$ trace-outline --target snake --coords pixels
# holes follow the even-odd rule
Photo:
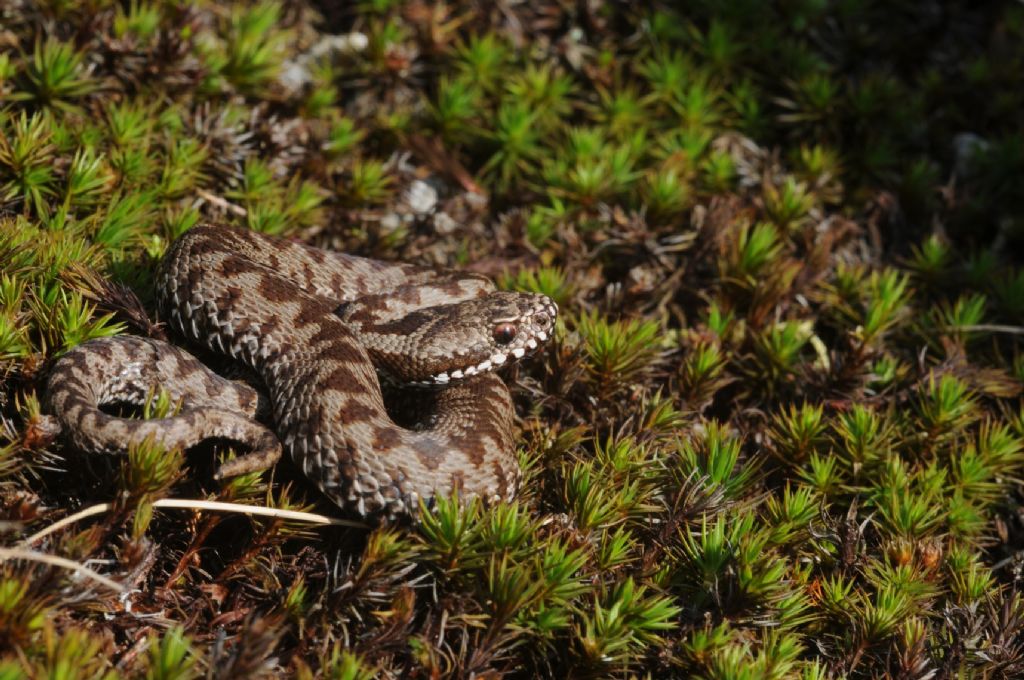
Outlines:
[[[558,309],[550,297],[537,293],[501,291],[484,275],[372,259],[316,247],[295,240],[212,223],[200,223],[171,242],[154,276],[158,316],[195,351],[157,338],[123,334],[89,340],[69,350],[55,362],[47,378],[45,404],[72,446],[86,453],[118,453],[151,438],[166,447],[186,449],[206,440],[237,441],[247,452],[221,464],[217,478],[272,467],[285,452],[330,501],[361,516],[389,519],[416,516],[420,505],[452,493],[489,502],[513,499],[520,483],[511,395],[496,369],[532,354],[552,337]],[[146,420],[112,410],[112,405],[141,405],[157,391],[162,390],[181,408],[165,417]],[[197,357],[200,352],[213,353],[257,376],[249,381],[224,377]],[[400,391],[399,405],[414,412],[392,416],[385,398],[389,389]]]

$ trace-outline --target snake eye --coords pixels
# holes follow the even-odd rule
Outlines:
[[[510,343],[516,336],[517,332],[516,325],[509,323],[501,323],[494,328],[493,336],[496,342],[503,345]]]

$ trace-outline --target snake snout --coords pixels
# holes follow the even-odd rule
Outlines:
[[[555,321],[557,317],[558,308],[554,301],[544,296],[535,309],[526,319],[529,324],[531,332],[536,339],[541,342],[547,341],[553,334]]]

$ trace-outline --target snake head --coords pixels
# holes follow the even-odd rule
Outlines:
[[[469,361],[457,361],[453,367],[439,373],[432,374],[429,381],[434,384],[440,384],[496,369],[508,362],[514,362],[535,351],[552,337],[558,306],[547,296],[537,294],[497,292],[479,301],[473,301],[457,313],[468,328],[471,323],[474,330],[469,334],[467,346],[468,352],[459,357]]]
[[[394,322],[362,329],[362,340],[377,366],[401,383],[439,386],[493,370],[522,358],[539,348],[552,337],[558,307],[549,297],[539,294],[512,292],[495,292],[481,298],[417,310]]]

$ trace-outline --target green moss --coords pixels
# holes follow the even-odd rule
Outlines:
[[[0,560],[0,676],[191,678],[209,674],[291,673],[299,677],[437,676],[786,678],[1020,676],[1024,605],[1016,588],[1022,538],[1024,245],[1024,10],[1010,2],[969,9],[952,3],[689,2],[682,8],[592,2],[582,14],[565,3],[517,3],[491,13],[474,4],[328,3],[69,0],[4,6],[0,85],[0,504],[5,547],[92,502],[114,502],[113,512],[72,524],[31,547],[86,563],[132,588],[126,601],[37,561]],[[40,399],[50,361],[88,338],[153,330],[153,266],[172,240],[204,220],[349,246],[362,255],[454,266],[480,262],[508,289],[545,292],[561,306],[558,333],[541,357],[517,369],[513,383],[525,480],[517,501],[495,505],[438,498],[416,527],[314,530],[290,521],[163,513],[152,502],[171,495],[339,513],[308,489],[291,463],[217,484],[211,470],[236,452],[218,444],[183,453],[141,443],[120,460],[82,460],[50,432]],[[409,191],[414,179],[429,179],[440,199],[423,213]],[[175,406],[157,394],[144,415],[159,416]],[[157,632],[146,611],[172,622]],[[353,31],[345,47],[324,38]]]

